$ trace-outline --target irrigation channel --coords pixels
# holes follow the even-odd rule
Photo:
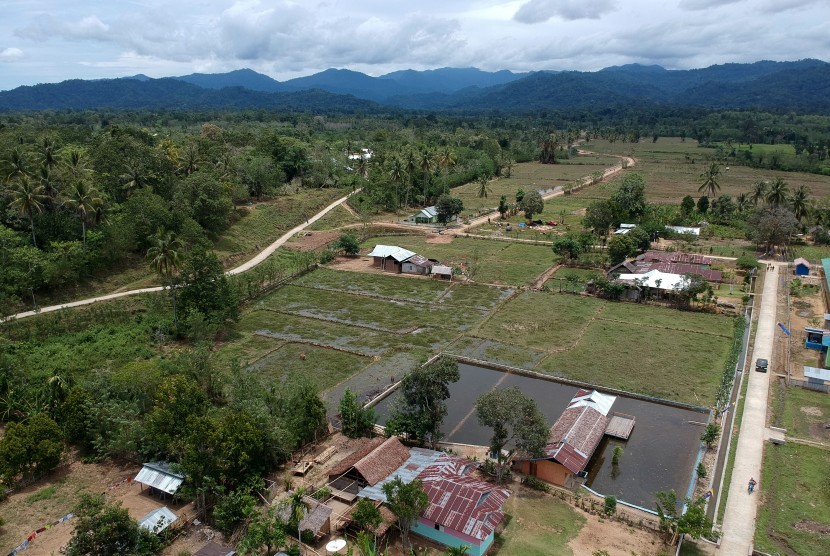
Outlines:
[[[617,397],[611,411],[635,415],[636,423],[629,439],[625,441],[604,436],[588,464],[586,486],[603,495],[613,495],[623,502],[648,509],[654,509],[655,492],[674,488],[681,501],[690,490],[701,447],[700,436],[709,416],[709,410],[610,392]],[[554,423],[578,390],[578,386],[558,381],[554,378],[540,377],[459,362],[460,380],[450,386],[451,397],[443,427],[446,442],[488,446],[491,431],[479,425],[474,405],[478,397],[494,388],[518,387],[527,395],[533,398],[550,424]],[[375,406],[380,422],[384,424],[399,393],[394,391]],[[616,467],[611,464],[613,449],[618,445],[623,446],[624,453]]]

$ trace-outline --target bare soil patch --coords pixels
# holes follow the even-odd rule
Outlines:
[[[635,554],[642,556],[656,555],[665,550],[665,546],[656,533],[651,533],[615,522],[604,520],[595,515],[585,514],[587,521],[578,534],[569,544],[575,556],[590,556],[595,550],[605,550],[612,556],[628,556]]]
[[[434,244],[449,244],[453,242],[455,236],[448,234],[444,233],[444,234],[433,233],[425,239],[425,243]]]
[[[804,406],[800,408],[801,412],[808,415],[817,417],[821,417],[823,414],[820,408],[816,407],[808,406]]]
[[[823,535],[830,535],[830,525],[824,524],[809,520],[800,520],[794,524],[794,528],[798,530],[811,532],[812,533],[817,533]]]
[[[294,238],[285,244],[285,247],[301,251],[312,251],[320,249],[339,238],[340,233],[336,231],[316,231],[312,232],[301,232],[302,236]]]

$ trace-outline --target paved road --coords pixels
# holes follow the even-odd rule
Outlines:
[[[755,529],[759,492],[765,484],[761,475],[770,373],[759,373],[754,370],[756,358],[764,358],[772,362],[777,320],[776,316],[779,275],[779,264],[786,268],[786,263],[774,263],[773,270],[767,272],[762,295],[757,329],[752,357],[744,372],[748,373],[746,377],[749,381],[744,407],[728,498],[723,521],[720,553],[731,556],[751,554]],[[758,481],[756,492],[751,495],[746,491],[751,476]],[[770,363],[770,372],[774,367]]]
[[[247,271],[263,262],[281,246],[298,233],[324,216],[339,205],[345,202],[348,198],[359,190],[336,201],[335,201],[305,222],[291,229],[248,261],[237,267],[226,272],[227,275],[235,275]],[[86,305],[102,301],[110,300],[133,295],[162,291],[162,287],[152,287],[115,293],[41,308],[37,311],[26,311],[9,316],[7,320],[23,319],[37,314],[53,312],[58,310]]]

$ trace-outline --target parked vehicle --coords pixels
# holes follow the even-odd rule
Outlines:
[[[756,360],[756,364],[755,368],[757,372],[767,372],[768,368],[768,360],[763,358],[760,358]]]

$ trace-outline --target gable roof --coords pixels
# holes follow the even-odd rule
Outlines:
[[[435,206],[430,206],[423,209],[418,213],[417,213],[416,217],[433,218],[438,216],[438,212]]]
[[[434,263],[421,255],[415,254],[405,262],[419,266],[428,268],[432,268]]]
[[[636,257],[636,261],[651,262],[660,262],[683,263],[687,263],[699,265],[708,265],[712,262],[711,258],[698,254],[679,252],[674,252],[654,250],[649,250],[644,253]]]
[[[329,471],[329,477],[337,477],[349,471],[354,465],[358,461],[363,458],[379,446],[386,440],[382,437],[376,437],[363,439],[363,443],[354,451],[345,457]]]
[[[630,261],[623,261],[613,266],[607,271],[609,275],[621,269],[627,270],[629,274],[630,273],[636,273],[637,267],[635,263]]]
[[[580,389],[551,428],[545,451],[547,457],[554,459],[574,473],[582,471],[604,435],[608,420],[607,414],[617,397],[593,391]]]
[[[618,280],[625,282],[629,282],[665,291],[681,291],[687,284],[686,276],[678,274],[664,273],[658,270],[651,270],[642,274],[620,274]],[[659,287],[657,283],[659,279]]]
[[[334,510],[330,507],[308,496],[304,496],[303,500],[307,506],[304,513],[304,516],[298,525],[301,531],[310,530],[315,535],[319,534],[330,517]],[[278,508],[277,514],[283,521],[287,522],[291,520],[291,506],[283,502]]]
[[[370,485],[374,485],[387,477],[409,458],[409,450],[401,444],[400,440],[396,437],[390,437],[377,448],[371,452],[354,464],[355,469],[366,481]]]
[[[406,249],[396,246],[391,246],[378,244],[367,256],[384,258],[391,257],[398,262],[402,262],[415,255],[415,253]]]
[[[422,448],[409,448],[409,458],[386,477],[375,484],[363,488],[358,492],[357,496],[383,502],[387,501],[386,495],[383,491],[383,486],[388,482],[398,478],[405,484],[411,483],[425,469],[434,464],[442,453],[435,451]]]
[[[722,281],[723,276],[721,271],[703,268],[699,265],[690,263],[670,262],[642,262],[635,267],[634,272],[642,274],[646,273],[652,270],[657,270],[664,273],[671,274],[693,274],[701,276],[707,281],[718,282]]]
[[[342,475],[353,469],[372,487],[382,480],[388,477],[405,462],[410,458],[409,450],[403,446],[397,437],[385,438],[377,438],[369,440],[364,445],[342,461],[328,473],[330,477]]]
[[[429,504],[420,516],[447,528],[481,540],[485,540],[505,517],[501,507],[510,495],[509,491],[466,475],[474,465],[469,461],[442,453],[436,462],[418,475],[429,500]]]
[[[237,553],[233,549],[225,547],[215,542],[210,542],[192,555],[194,556],[233,556]]]
[[[169,462],[149,462],[144,464],[142,468],[136,476],[134,481],[157,489],[170,494],[174,494],[181,485],[185,478],[182,474],[171,471]]]
[[[809,269],[811,268],[811,264],[805,259],[801,257],[799,257],[792,262],[796,266],[803,265],[807,267]]]

